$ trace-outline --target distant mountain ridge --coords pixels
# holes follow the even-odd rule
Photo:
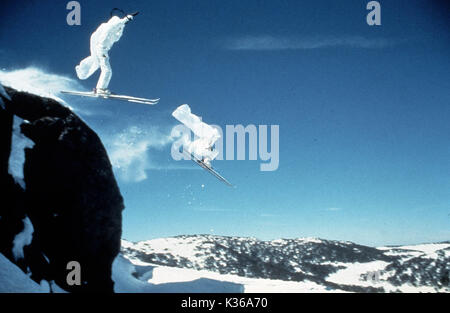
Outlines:
[[[387,247],[374,248],[349,242],[318,239],[314,238],[284,239],[269,241],[262,241],[254,238],[232,237],[209,235],[190,235],[144,241],[133,243],[122,239],[121,253],[131,260],[158,265],[208,271],[245,277],[299,282],[310,281],[323,286],[330,290],[362,292],[413,292],[417,291],[450,292],[449,278],[450,274],[450,242],[409,246]]]

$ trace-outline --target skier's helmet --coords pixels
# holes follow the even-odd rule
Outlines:
[[[133,13],[126,14],[122,9],[117,8],[113,8],[110,13],[110,16],[117,16],[121,18],[127,17],[127,22],[133,20],[134,16],[135,16],[140,13],[138,11]]]
[[[110,13],[110,17],[114,16],[118,16],[118,17],[122,18],[126,16],[125,12],[121,9],[117,8],[113,8]]]

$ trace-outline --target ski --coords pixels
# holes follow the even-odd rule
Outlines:
[[[118,95],[113,93],[111,94],[100,94],[93,92],[88,92],[66,91],[61,91],[61,93],[66,94],[85,97],[100,98],[109,99],[113,99],[132,102],[145,104],[154,105],[158,103],[160,99],[159,98],[155,99],[150,99],[135,97],[124,95]]]
[[[231,187],[234,187],[231,183],[218,173],[215,169],[210,166],[209,166],[204,162],[191,153],[189,155],[192,161],[201,167],[206,170],[218,179],[227,185]]]

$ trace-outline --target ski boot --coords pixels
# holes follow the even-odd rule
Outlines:
[[[111,92],[107,89],[98,88],[94,88],[94,93],[100,96],[107,96],[111,94]]]

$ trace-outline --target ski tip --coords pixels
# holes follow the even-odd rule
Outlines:
[[[144,104],[153,105],[151,106],[158,104],[159,100],[160,99],[153,101],[154,100],[150,101],[137,100],[133,99],[127,99],[127,101],[136,103],[140,103]]]

